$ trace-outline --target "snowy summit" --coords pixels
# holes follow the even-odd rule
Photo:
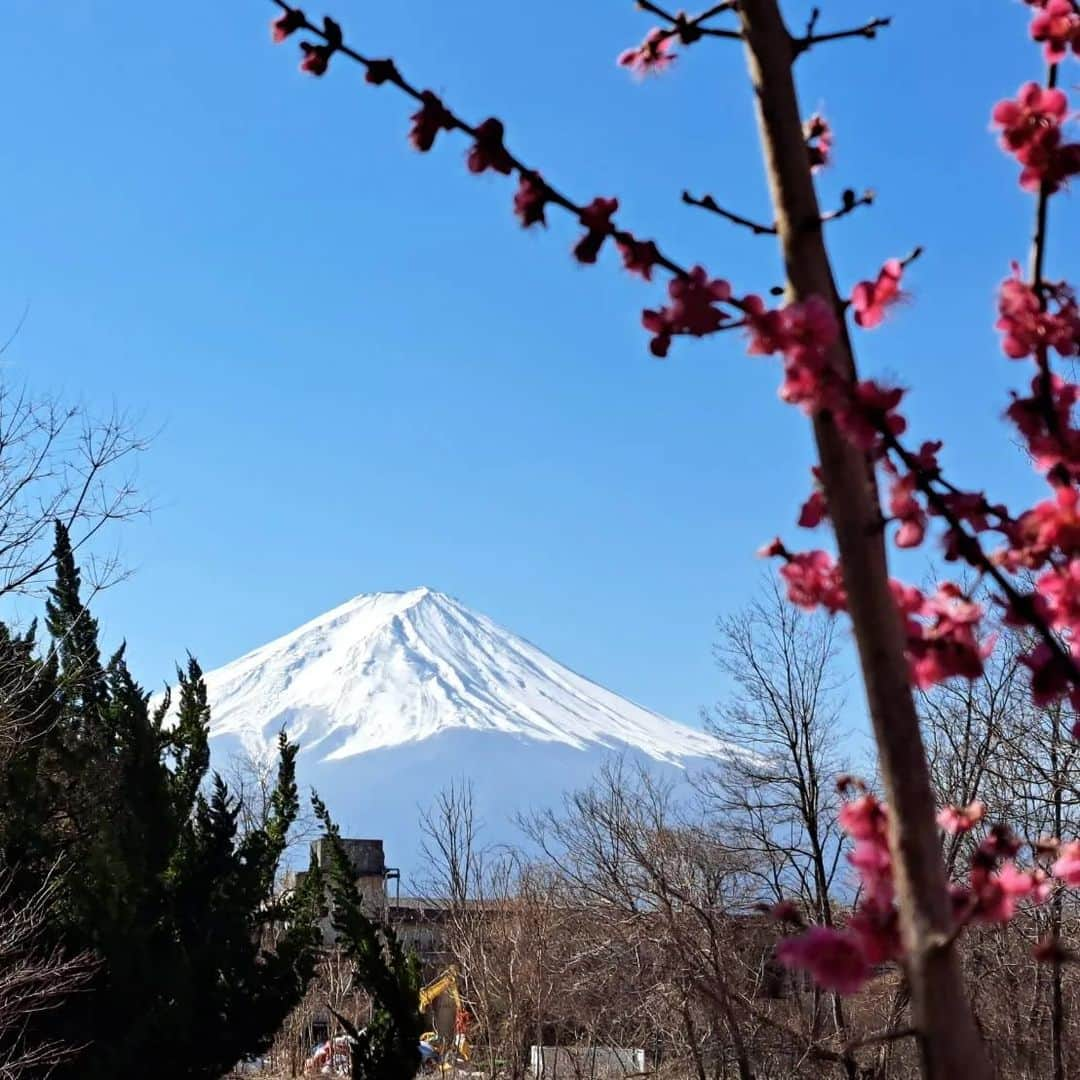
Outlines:
[[[670,765],[730,752],[728,748],[703,732],[675,722],[628,701],[563,666],[535,646],[450,597],[425,587],[409,591],[363,594],[206,676],[214,737],[230,736],[252,749],[270,744],[283,726],[305,755],[327,762],[416,743],[456,731],[495,733],[577,749],[633,750]]]

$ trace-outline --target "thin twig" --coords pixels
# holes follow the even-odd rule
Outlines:
[[[725,0],[687,21],[692,24],[698,24],[723,13],[736,10],[738,4],[737,0]],[[637,7],[661,18],[673,24],[678,21],[678,17],[670,14],[650,0],[637,0]]]
[[[737,0],[726,0],[690,19],[681,14],[673,15],[649,0],[638,0],[637,7],[652,14],[672,24],[661,32],[661,40],[679,36],[686,43],[699,36],[710,36],[738,40],[742,40],[740,32],[704,26],[705,22],[721,14],[736,10],[738,5]]]
[[[1044,267],[1047,231],[1049,198],[1052,193],[1049,185],[1044,181],[1040,188],[1037,205],[1035,230],[1033,238],[1030,262],[1031,285],[1039,297],[1043,310],[1047,309],[1044,291]],[[1054,89],[1058,84],[1058,64],[1050,64],[1047,75],[1047,88]]]
[[[742,40],[742,35],[736,31],[705,27],[699,27],[698,31],[701,35],[732,40]]]
[[[14,328],[7,339],[0,346],[0,355],[6,352],[22,330],[30,311],[30,301],[27,300]]]
[[[868,189],[859,196],[849,189],[843,193],[841,207],[836,210],[826,212],[821,215],[820,219],[822,223],[839,220],[853,212],[861,206],[872,206],[877,195],[872,189]]]
[[[804,36],[793,40],[793,56],[796,58],[813,47],[827,42],[858,37],[873,39],[877,36],[878,30],[891,26],[891,17],[880,17],[871,20],[862,26],[846,30],[820,34],[815,34],[811,31]]]
[[[901,1028],[879,1031],[851,1041],[845,1044],[844,1051],[849,1052],[870,1046],[897,1041],[908,1038],[915,1037],[918,1033],[916,1029],[912,1027]]]
[[[637,0],[637,7],[642,10],[654,15],[670,23],[674,23],[675,17],[671,14],[649,0]]]
[[[763,224],[744,217],[720,206],[709,193],[697,198],[685,190],[681,197],[685,204],[706,210],[748,229],[756,235],[775,235],[777,231],[775,223]],[[843,193],[842,205],[838,209],[822,213],[817,222],[811,223],[812,227],[829,222],[842,219],[860,207],[873,205],[876,195],[872,190],[867,190],[860,196],[856,196],[854,191],[848,190]],[[922,253],[920,248],[906,259],[904,265]]]
[[[707,194],[700,198],[696,198],[687,191],[682,192],[682,201],[686,204],[707,210],[737,225],[747,228],[756,235],[775,235],[777,231],[775,224],[765,225],[751,220],[719,206],[711,195]]]
[[[913,262],[919,258],[924,254],[925,250],[924,246],[920,244],[915,246],[907,256],[903,257],[900,261],[901,268],[905,269]]]

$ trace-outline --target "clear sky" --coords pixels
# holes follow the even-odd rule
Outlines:
[[[638,318],[663,290],[626,276],[610,251],[593,270],[575,267],[568,252],[578,230],[556,213],[549,230],[522,234],[509,209],[514,186],[501,177],[466,175],[463,142],[447,137],[426,157],[406,145],[410,103],[342,62],[322,81],[298,73],[295,43],[270,45],[266,0],[166,4],[95,0],[8,0],[4,22],[0,332],[30,303],[29,321],[8,353],[5,376],[107,408],[115,402],[160,432],[141,466],[141,485],[158,510],[118,537],[135,575],[98,606],[109,638],[127,637],[136,673],[155,684],[187,648],[212,668],[360,592],[432,584],[499,620],[582,672],[672,717],[690,721],[721,686],[709,655],[715,616],[747,601],[762,570],[753,550],[778,531],[794,537],[797,505],[808,489],[809,433],[803,417],[775,400],[776,365],[744,356],[735,339],[677,343],[667,363],[650,358]],[[991,104],[1040,71],[1020,0],[825,0],[821,30],[893,13],[896,24],[876,41],[832,44],[799,61],[804,112],[822,107],[836,129],[835,165],[820,178],[824,202],[835,203],[844,186],[877,188],[879,205],[831,228],[830,243],[842,281],[873,275],[884,258],[928,246],[910,276],[912,301],[859,347],[864,366],[917,388],[908,408],[917,435],[947,437],[946,461],[961,480],[1016,500],[1035,490],[997,420],[1009,385],[1029,373],[1002,359],[992,329],[994,287],[1026,248],[1032,207],[987,128]],[[625,225],[745,289],[765,289],[779,280],[775,246],[679,204],[685,186],[753,216],[768,216],[751,105],[739,46],[717,40],[688,49],[668,76],[636,85],[613,61],[653,25],[626,0],[334,1],[332,11],[364,50],[397,58],[404,72],[476,121],[494,112],[506,122],[510,145],[573,196],[618,195]],[[1059,199],[1050,273],[1077,235],[1076,204]],[[792,1],[785,6],[801,23],[811,5]]]

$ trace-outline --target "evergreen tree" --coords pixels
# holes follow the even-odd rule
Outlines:
[[[56,578],[46,603],[46,624],[60,658],[65,686],[65,698],[74,716],[86,721],[89,733],[94,731],[90,719],[105,701],[105,674],[102,668],[99,648],[97,623],[84,606],[80,596],[81,574],[76,565],[67,528],[59,520],[55,524],[55,540],[54,555]]]
[[[358,1029],[347,1017],[334,1013],[352,1038],[352,1080],[412,1080],[420,1065],[419,1040],[424,1026],[418,1007],[419,967],[414,955],[406,955],[392,927],[367,917],[339,831],[323,802],[313,795],[314,812],[325,829],[331,855],[325,882],[330,901],[332,924],[338,936],[338,942],[355,966],[354,981],[372,997],[372,1017],[365,1029]],[[320,868],[313,866],[311,878],[322,884]]]
[[[14,896],[30,896],[41,879],[41,870],[56,855],[47,837],[55,828],[55,749],[52,737],[60,718],[56,691],[57,667],[53,655],[44,662],[37,657],[36,623],[22,636],[14,635],[0,623],[0,867],[9,875]]]
[[[288,831],[299,810],[295,776],[296,748],[281,734],[279,774],[268,824],[241,837],[237,831],[238,805],[219,776],[214,776],[208,794],[197,794],[195,808],[167,874],[172,928],[180,945],[175,961],[184,974],[171,1008],[162,1015],[165,1024],[179,1023],[184,1032],[199,1039],[199,1073],[185,1063],[182,1043],[168,1038],[175,1045],[177,1065],[164,1064],[155,1075],[163,1077],[221,1076],[243,1056],[265,1050],[291,1010],[302,997],[313,973],[320,939],[316,923],[318,900],[313,883],[305,881],[292,896],[274,896],[275,874],[285,850]],[[181,682],[181,712],[206,696],[202,680]]]
[[[56,579],[46,607],[52,647],[42,659],[32,632],[19,638],[0,626],[0,710],[32,737],[19,739],[17,752],[0,757],[0,863],[14,869],[19,889],[28,895],[59,866],[57,904],[49,927],[53,945],[72,954],[92,952],[99,966],[89,991],[34,1019],[41,1037],[87,1048],[53,1075],[84,1080],[134,1080],[146,1076],[216,1080],[243,1056],[262,1050],[303,994],[313,971],[318,944],[315,898],[310,886],[287,898],[275,898],[275,878],[298,807],[295,773],[296,749],[281,735],[278,781],[268,821],[244,836],[237,831],[237,804],[218,777],[209,777],[209,711],[203,676],[194,658],[178,673],[177,715],[168,721],[169,702],[155,708],[129,672],[122,648],[102,666],[97,624],[80,598],[80,578],[65,529],[56,526]]]

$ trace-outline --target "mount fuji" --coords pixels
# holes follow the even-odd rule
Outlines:
[[[445,594],[423,587],[408,592],[363,594],[206,676],[211,715],[211,741],[217,768],[234,752],[266,753],[282,728],[299,747],[299,781],[317,788],[347,835],[384,838],[390,863],[418,869],[418,814],[451,779],[471,779],[478,813],[490,841],[514,840],[514,814],[556,804],[564,791],[587,784],[604,758],[616,753],[648,762],[651,768],[674,775],[737,751],[700,730],[673,721],[630,702],[565,667],[533,645]]]

